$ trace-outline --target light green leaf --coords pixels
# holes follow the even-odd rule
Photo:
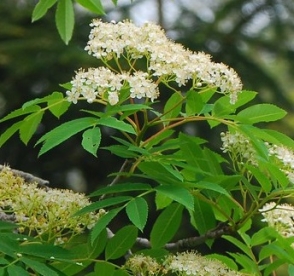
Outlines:
[[[231,236],[225,235],[222,237],[224,238],[243,251],[245,254],[251,258],[253,253],[252,252],[250,248],[248,248],[248,246],[236,238]]]
[[[99,128],[97,127],[89,129],[87,129],[83,134],[82,145],[85,150],[97,157],[97,151],[99,147],[101,140],[101,132]]]
[[[21,116],[31,113],[37,112],[40,108],[39,106],[33,105],[35,106],[30,106],[26,108],[21,108],[13,111],[0,120],[0,124],[1,123],[8,120]]]
[[[280,108],[272,104],[258,104],[249,107],[243,110],[238,113],[238,117],[242,117],[245,118],[250,121],[250,123],[254,124],[260,122],[269,122],[278,120],[284,117],[287,113],[287,112]]]
[[[22,121],[18,121],[20,122],[17,122],[8,128],[5,132],[1,134],[0,139],[0,147],[16,132],[18,131],[23,122]]]
[[[128,192],[133,191],[143,191],[151,189],[151,186],[147,184],[143,183],[133,183],[129,182],[131,183],[123,183],[105,187],[101,188],[94,192],[90,194],[90,197],[97,196],[105,194],[116,193]]]
[[[36,131],[41,121],[44,114],[44,110],[40,110],[42,111],[38,111],[29,115],[23,120],[21,125],[19,129],[20,134],[20,138],[26,145]]]
[[[44,135],[37,141],[36,145],[43,142],[43,145],[39,153],[40,156],[49,150],[63,142],[72,136],[85,129],[95,125],[97,123],[97,119],[92,117],[83,117],[85,118],[81,118],[66,122],[52,130]]]
[[[218,184],[207,181],[200,181],[196,183],[191,184],[193,185],[193,187],[203,190],[209,190],[214,191],[221,194],[228,196],[230,196],[230,195],[224,188],[219,185]]]
[[[105,252],[105,256],[106,260],[115,259],[116,259],[122,256],[133,246],[136,241],[138,231],[136,227],[132,225],[128,225],[120,229],[109,241],[106,246]]]
[[[91,235],[91,244],[94,244],[95,241],[101,232],[104,230],[114,217],[116,217],[118,213],[122,210],[123,207],[118,207],[120,208],[113,209],[109,211],[103,216],[100,218],[92,230]]]
[[[186,189],[181,187],[170,185],[162,185],[155,188],[155,190],[159,193],[161,193],[179,203],[183,205],[188,209],[193,210],[194,208],[194,199],[190,192]]]
[[[35,7],[32,14],[32,22],[36,21],[42,17],[47,13],[48,9],[49,9],[58,1],[56,0],[39,0],[39,1]]]
[[[48,276],[46,275],[54,276],[58,276],[58,273],[45,264],[25,257],[22,257],[21,260],[24,263],[34,271],[40,274],[41,275]]]
[[[202,98],[198,92],[193,90],[191,90],[187,92],[186,99],[186,104],[185,109],[187,116],[192,116],[199,113],[203,109],[204,103],[203,104]]]
[[[105,13],[105,12],[102,5],[100,0],[76,0],[79,4],[88,10],[99,15],[104,15]]]
[[[74,25],[74,13],[73,4],[71,0],[59,0],[57,6],[55,17],[55,20],[58,31],[60,35],[60,36],[65,43],[66,45],[69,42],[72,36]]]
[[[69,107],[71,104],[64,98],[63,93],[57,92],[53,92],[51,95],[53,96],[49,99],[48,100],[48,104],[47,104],[50,111],[54,116],[58,118],[67,111]]]
[[[166,207],[174,201],[169,197],[164,194],[163,194],[159,192],[159,193],[157,192],[155,196],[155,200],[156,208],[157,210],[162,209]]]
[[[136,197],[135,199],[130,201],[126,207],[126,212],[130,220],[136,227],[142,231],[143,231],[144,228],[146,224],[148,215],[148,205],[145,199],[141,197]]]
[[[253,234],[251,241],[251,245],[254,246],[261,245],[265,243],[269,243],[271,242],[273,238],[277,237],[277,233],[276,232],[273,228],[269,227],[263,227],[257,232]]]
[[[177,231],[180,225],[182,219],[182,215],[183,207],[182,205],[176,203],[172,203],[165,209],[162,212],[156,220],[151,231],[150,237],[150,241],[153,248],[157,248],[164,247],[165,244],[171,240]]]
[[[133,127],[129,124],[119,120],[113,117],[103,117],[105,118],[100,118],[98,122],[99,125],[102,125],[119,130],[125,132],[133,134],[137,134],[136,133]]]

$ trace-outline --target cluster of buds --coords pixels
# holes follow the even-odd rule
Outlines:
[[[75,213],[91,203],[84,194],[76,193],[70,190],[52,189],[46,190],[38,187],[36,183],[26,183],[24,179],[16,175],[7,167],[0,172],[0,211],[15,215],[15,221],[18,226],[18,231],[32,236],[38,236],[39,238],[49,242],[62,243],[66,241],[75,235],[82,233],[87,229],[91,229],[99,219],[99,218],[105,214],[105,210],[101,210],[97,213],[92,212],[79,216],[75,216]]]

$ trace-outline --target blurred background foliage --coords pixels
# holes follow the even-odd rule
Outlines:
[[[106,9],[105,21],[129,18],[139,24],[147,20],[157,22],[165,28],[170,38],[181,43],[192,50],[210,53],[215,61],[227,64],[235,69],[241,77],[245,89],[259,91],[258,101],[274,103],[290,112],[284,122],[271,126],[293,137],[294,137],[293,103],[294,95],[294,0],[259,0],[243,1],[225,0],[221,1],[181,0],[119,0],[116,8],[111,2],[101,0]],[[97,65],[97,60],[91,57],[83,50],[90,30],[89,24],[92,18],[97,16],[84,10],[80,6],[76,6],[76,24],[72,41],[66,46],[59,37],[54,22],[54,7],[43,19],[31,24],[31,13],[37,1],[29,0],[0,0],[0,111],[1,117],[19,107],[26,101],[49,94],[54,91],[64,91],[58,84],[70,81],[75,71],[81,67],[86,68]],[[34,148],[34,142],[30,142],[28,146],[23,145],[16,135],[0,149],[0,163],[9,164],[11,167],[32,173],[50,181],[53,187],[67,187],[75,190],[87,192],[107,183],[107,175],[120,167],[123,161],[102,150],[96,159],[84,151],[80,145],[81,136],[77,135],[54,150],[38,158],[38,147]],[[74,106],[59,121],[49,114],[44,119],[33,140],[36,141],[41,135],[67,120],[77,118],[80,107]],[[113,141],[109,136],[114,134],[109,132],[107,137],[101,143],[105,146]],[[4,131],[12,122],[8,122],[0,125],[0,133]],[[201,135],[201,129],[192,129],[196,126],[190,126],[187,130]]]

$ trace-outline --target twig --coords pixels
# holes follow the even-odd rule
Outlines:
[[[114,179],[113,179],[111,183],[106,186],[109,187],[110,187],[114,185],[118,182],[121,177],[120,173],[122,173],[125,169],[126,165],[127,167],[128,162],[127,158],[122,165],[118,173]],[[101,200],[105,198],[105,194],[104,194],[100,196],[99,200]]]
[[[221,237],[222,235],[231,234],[233,231],[232,227],[230,226],[226,223],[220,223],[217,227],[209,231],[203,235],[179,240],[173,243],[168,243],[165,245],[165,249],[170,250],[186,249],[190,248],[194,248],[198,245],[203,244],[206,240],[211,239],[215,239]],[[151,248],[151,244],[149,240],[145,238],[139,238],[141,237],[137,238],[136,243],[142,247],[147,248]]]

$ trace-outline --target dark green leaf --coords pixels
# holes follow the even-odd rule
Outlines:
[[[39,0],[39,1],[35,7],[32,14],[32,22],[33,22],[39,19],[44,16],[47,12],[57,1],[58,0]]]
[[[83,214],[98,210],[99,209],[107,207],[112,206],[128,201],[132,199],[132,197],[130,196],[116,196],[118,197],[108,198],[104,199],[93,203],[83,208],[76,213],[75,216],[83,215]]]
[[[78,3],[85,8],[90,11],[99,15],[104,15],[105,13],[102,5],[100,0],[77,0]]]
[[[277,234],[276,232],[273,228],[269,227],[263,227],[257,232],[253,234],[251,241],[251,245],[254,246],[261,245],[265,243],[270,243],[276,236],[277,238]]]
[[[59,0],[57,6],[55,17],[55,20],[58,31],[60,35],[60,36],[65,43],[66,45],[69,42],[72,36],[74,25],[74,13],[73,4],[71,0]]]
[[[169,185],[162,185],[155,188],[155,190],[159,193],[163,194],[168,197],[181,204],[185,206],[187,209],[192,210],[194,209],[194,199],[190,192],[186,189],[181,187]]]
[[[142,191],[151,189],[151,186],[147,184],[143,183],[120,183],[122,184],[118,184],[111,186],[104,187],[90,194],[91,197],[96,196],[102,195],[104,194],[117,193],[133,191]]]
[[[106,246],[105,252],[105,256],[106,260],[115,259],[116,259],[122,256],[133,246],[136,241],[138,231],[136,227],[132,225],[130,225],[122,228],[110,239]]]
[[[99,235],[107,226],[116,215],[121,211],[123,207],[118,207],[120,208],[113,209],[109,211],[103,216],[100,218],[92,230],[91,235],[91,244],[94,244],[95,241]]]
[[[138,156],[138,154],[134,152],[130,151],[128,151],[128,147],[123,145],[111,145],[113,146],[102,147],[102,149],[108,150],[113,154],[123,158],[134,158]]]
[[[83,117],[85,118],[74,119],[76,120],[69,121],[57,127],[44,135],[37,141],[36,145],[42,142],[44,142],[39,154],[40,156],[49,150],[63,142],[72,136],[85,129],[95,125],[97,123],[97,119],[92,117]]]
[[[202,235],[212,229],[216,227],[216,221],[211,205],[196,198],[195,197],[194,212],[190,212],[191,219],[193,224],[200,234]]]
[[[22,256],[21,261],[24,263],[34,271],[40,274],[41,275],[46,276],[50,275],[51,276],[59,276],[57,272],[45,264],[32,259],[27,258]]]
[[[17,225],[13,223],[0,220],[0,230],[9,230],[14,229],[18,226]]]
[[[151,231],[150,237],[150,241],[152,246],[152,248],[157,248],[164,247],[165,244],[171,240],[177,231],[180,225],[182,219],[182,215],[183,207],[182,205],[176,203],[172,203],[165,209],[162,212],[156,220]]]
[[[143,231],[144,228],[146,224],[148,215],[148,205],[145,199],[141,197],[136,197],[135,199],[130,201],[126,207],[126,212],[130,220],[139,230]]]
[[[115,265],[111,263],[104,261],[98,261],[100,262],[96,262],[94,269],[95,273],[94,275],[101,275],[113,276],[115,271]]]
[[[121,131],[133,134],[137,134],[136,133],[133,127],[129,124],[119,120],[113,117],[103,117],[105,118],[100,118],[98,122],[99,125],[103,125],[109,127],[109,128],[113,128]]]
[[[9,276],[29,276],[30,274],[20,266],[19,266],[12,264],[7,267],[7,271]]]

